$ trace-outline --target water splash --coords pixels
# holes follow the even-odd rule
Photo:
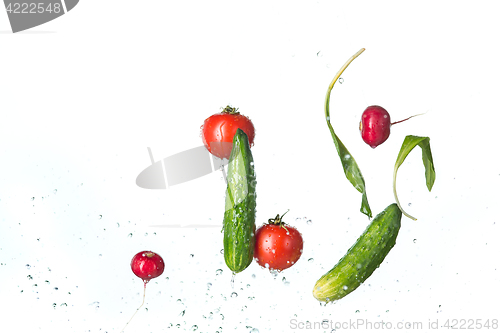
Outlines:
[[[236,274],[233,272],[231,279],[231,288],[234,289],[234,285],[235,277]]]

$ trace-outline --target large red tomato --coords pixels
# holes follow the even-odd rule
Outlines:
[[[205,120],[203,125],[201,128],[201,134],[203,142],[208,151],[217,157],[229,159],[232,148],[232,141],[237,129],[239,128],[244,131],[248,138],[250,146],[252,147],[255,135],[255,130],[253,124],[249,118],[237,112],[237,109],[228,106],[220,113],[214,114]]]
[[[255,236],[255,241],[254,258],[256,258],[258,264],[269,269],[281,271],[290,267],[296,263],[301,256],[303,248],[303,240],[299,231],[293,227],[285,224],[278,215],[275,219],[270,219],[268,224],[265,224],[257,229]]]

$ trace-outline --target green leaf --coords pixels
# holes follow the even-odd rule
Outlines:
[[[360,211],[364,214],[371,218],[372,216],[372,212],[368,203],[364,179],[360,170],[354,158],[336,134],[330,124],[328,124],[331,132],[334,143],[343,167],[344,172],[346,177],[350,182],[362,195],[362,201]]]
[[[408,214],[402,209],[397,196],[396,187],[396,181],[397,171],[408,155],[417,145],[421,147],[422,151],[422,158],[425,169],[426,186],[430,192],[432,188],[436,178],[432,155],[430,145],[430,137],[423,137],[408,135],[405,139],[398,155],[394,169],[393,178],[393,190],[396,202],[404,215],[416,221],[416,219]]]
[[[330,121],[329,105],[331,92],[335,83],[343,72],[352,61],[365,50],[361,49],[345,63],[343,67],[341,68],[332,81],[327,91],[325,103],[325,113],[327,124],[331,133],[334,143],[342,164],[344,172],[346,177],[357,190],[362,193],[362,201],[360,211],[364,214],[371,218],[373,216],[367,199],[364,179],[358,166],[354,158],[350,153],[334,131]]]

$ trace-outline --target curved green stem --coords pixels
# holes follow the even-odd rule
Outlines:
[[[346,177],[355,188],[357,190],[362,193],[362,202],[360,211],[370,218],[372,217],[372,213],[368,203],[364,180],[360,170],[354,158],[350,153],[342,142],[335,133],[330,121],[329,105],[331,92],[335,83],[351,62],[362,53],[366,49],[362,48],[343,65],[334,78],[328,88],[325,101],[325,115],[327,124],[343,167],[344,173]]]
[[[410,215],[403,210],[397,196],[396,186],[396,182],[397,170],[398,169],[397,164],[394,169],[393,178],[393,191],[396,202],[397,205],[403,214],[407,217],[415,221],[417,220],[416,218]]]
[[[335,83],[339,78],[341,75],[353,60],[358,57],[361,53],[365,51],[365,48],[362,48],[346,62],[333,79],[328,88],[325,101],[325,115],[328,126],[333,136],[334,134],[333,128],[330,122],[330,118],[329,105],[331,92]]]

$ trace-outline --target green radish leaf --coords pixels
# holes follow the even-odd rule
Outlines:
[[[421,147],[422,151],[422,158],[425,169],[426,186],[430,192],[432,188],[436,178],[432,155],[430,145],[430,137],[423,137],[408,135],[405,139],[398,155],[394,169],[393,178],[393,190],[395,198],[399,208],[400,208],[404,215],[416,221],[416,219],[408,214],[402,209],[397,196],[396,189],[396,181],[397,171],[408,155],[417,145]]]
[[[342,142],[335,133],[330,123],[328,123],[331,132],[334,143],[341,161],[343,168],[346,177],[351,183],[362,195],[362,201],[360,211],[364,214],[371,218],[372,216],[372,212],[368,203],[364,179],[358,166],[354,158]]]
[[[364,47],[348,60],[335,76],[330,85],[327,91],[325,103],[325,114],[326,120],[343,167],[346,177],[351,183],[362,195],[362,201],[360,211],[371,219],[372,213],[367,199],[364,179],[358,166],[354,158],[350,153],[334,131],[330,121],[330,115],[329,108],[331,91],[335,83],[343,72],[351,62],[365,50]]]

